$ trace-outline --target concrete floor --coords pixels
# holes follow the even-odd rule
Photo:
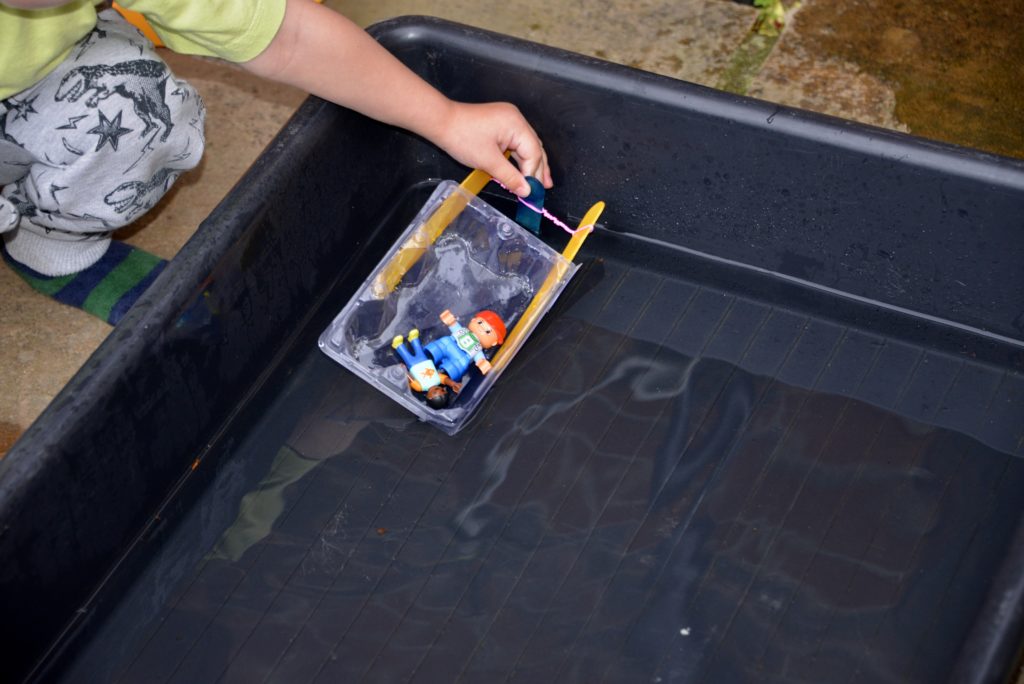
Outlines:
[[[328,0],[329,4],[364,25],[402,14],[431,14],[701,84],[740,91],[759,98],[1024,158],[1024,108],[1006,102],[1014,97],[999,78],[979,79],[976,73],[1020,73],[1024,68],[1016,17],[987,22],[975,17],[977,45],[1006,45],[1005,49],[981,50],[958,82],[945,80],[922,97],[932,107],[900,107],[908,85],[919,85],[944,70],[952,48],[924,33],[926,26],[939,37],[970,30],[972,18],[954,10],[963,0],[948,0],[940,12],[923,0],[894,3],[881,0],[835,3],[824,0],[803,0],[777,42],[750,38],[757,11],[751,6],[728,0],[579,0],[560,3],[544,0],[482,5],[468,0],[379,0],[374,3]],[[243,173],[302,100],[302,92],[256,80],[235,67],[210,60],[182,57],[164,52],[174,71],[194,84],[208,105],[207,153],[201,167],[184,177],[161,203],[120,237],[163,257],[172,258],[202,220]],[[7,353],[0,375],[5,400],[0,405],[0,456],[48,404],[107,335],[111,327],[88,315],[34,293],[6,268],[0,267],[0,342]],[[869,18],[858,20],[835,5],[854,6]],[[986,0],[994,13],[1009,12],[1012,4]],[[930,111],[927,122],[913,119],[917,111]],[[957,123],[960,116],[979,124],[971,128]]]

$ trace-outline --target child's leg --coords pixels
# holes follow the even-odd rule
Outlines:
[[[83,39],[60,66],[39,83],[5,101],[0,109],[0,167],[22,169],[22,175],[12,180],[8,171],[2,192],[5,214],[17,214],[3,240],[7,256],[28,283],[69,303],[76,303],[114,323],[126,302],[106,302],[116,292],[134,302],[163,262],[129,247],[107,254],[112,232],[141,216],[164,195],[179,175],[199,163],[204,147],[203,128],[204,110],[198,95],[186,82],[175,79],[147,41],[114,12],[102,12],[97,28]],[[108,272],[58,282],[53,280],[87,271],[95,265]],[[103,296],[81,289],[101,286]],[[98,299],[106,301],[99,307],[84,304]]]

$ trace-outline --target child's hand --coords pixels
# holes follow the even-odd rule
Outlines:
[[[515,106],[507,103],[468,104],[450,100],[414,73],[350,20],[323,5],[302,0],[288,0],[283,23],[266,49],[243,66],[254,73],[290,84],[383,122],[399,126],[425,137],[463,164],[483,170],[521,196],[530,194],[524,174],[537,178],[546,188],[553,185],[545,152],[538,136]],[[519,166],[518,170],[504,155],[507,150]]]
[[[538,178],[547,189],[553,185],[545,151],[538,136],[516,107],[508,103],[469,104],[453,102],[445,129],[434,141],[456,160],[467,166],[483,170],[523,198],[531,192],[523,174]],[[518,165],[518,169],[505,158],[505,151],[510,151]]]

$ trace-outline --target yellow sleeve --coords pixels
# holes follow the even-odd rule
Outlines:
[[[5,99],[33,85],[43,78],[65,59],[75,42],[90,32],[96,23],[96,13],[91,0],[76,0],[61,6],[37,10],[15,9],[0,3],[0,100]]]
[[[278,31],[284,18],[285,0],[119,0],[119,4],[144,15],[164,44],[172,50],[179,53],[219,57],[232,62],[247,61],[257,56],[267,47]]]

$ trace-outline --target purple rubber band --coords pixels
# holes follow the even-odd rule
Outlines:
[[[574,229],[569,226],[545,209],[536,207],[528,202],[523,198],[513,192],[513,194],[520,203],[524,205],[529,209],[540,214],[557,226],[572,235],[583,230],[589,230],[595,228],[594,224],[585,225]],[[491,179],[501,187],[507,191],[512,192],[511,190],[499,181]]]

